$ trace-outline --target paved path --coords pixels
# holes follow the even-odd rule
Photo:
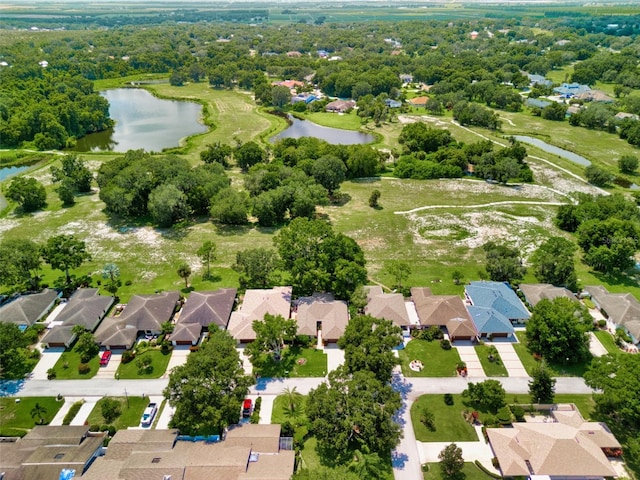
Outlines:
[[[175,411],[175,408],[171,407],[168,402],[165,402],[164,408],[160,414],[160,416],[156,425],[156,429],[169,429],[169,423]]]
[[[490,344],[495,346],[499,353],[503,364],[507,370],[509,377],[529,377],[525,369],[515,351],[511,343],[495,342]]]
[[[163,374],[162,378],[167,378],[171,372],[174,367],[185,364],[190,353],[189,346],[176,346],[172,351],[170,359],[164,374]]]
[[[65,397],[64,403],[56,415],[48,425],[55,426],[59,426],[63,425],[64,418],[71,407],[75,403],[84,399],[81,397]]]
[[[593,356],[596,357],[604,356],[608,353],[607,349],[603,346],[599,339],[595,336],[594,332],[588,332],[590,344],[589,342],[589,349]]]
[[[344,350],[341,350],[336,344],[332,343],[324,346],[324,351],[327,355],[327,373],[337,368],[344,363]]]
[[[260,412],[259,424],[271,424],[272,413],[273,411],[273,407],[276,396],[270,395],[264,395],[266,396],[261,396],[262,400]]]
[[[93,397],[89,398],[85,398],[85,402],[80,409],[77,414],[71,422],[70,425],[77,426],[85,425],[84,424],[88,417],[91,412],[100,398],[101,397]]]
[[[423,478],[419,454],[414,431],[411,420],[410,414],[413,401],[408,394],[411,387],[409,382],[400,375],[394,375],[393,384],[395,389],[402,395],[403,403],[401,410],[397,413],[395,418],[402,428],[403,434],[400,443],[392,453],[392,463],[395,480],[419,480]]]
[[[62,355],[64,351],[64,346],[59,348],[52,348],[44,350],[38,363],[32,372],[32,378],[38,380],[47,380],[47,371],[55,365]]]
[[[483,368],[478,357],[474,346],[466,345],[460,346],[455,346],[460,356],[462,362],[465,362],[467,369],[467,377],[471,377],[471,379],[475,379],[477,377],[484,377],[486,376]]]

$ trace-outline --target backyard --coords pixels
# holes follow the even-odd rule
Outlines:
[[[407,343],[406,347],[399,351],[401,366],[404,375],[408,377],[448,377],[457,375],[456,368],[457,364],[461,361],[460,357],[456,349],[444,350],[440,345],[440,341],[430,341],[414,339]],[[420,371],[415,371],[409,368],[409,363],[415,360],[421,361],[424,368]]]
[[[0,436],[14,437],[17,436],[23,437],[33,427],[40,424],[46,425],[50,423],[64,403],[64,400],[59,401],[54,397],[30,397],[16,398],[12,397],[8,398],[0,398],[0,416],[2,420],[0,423]],[[37,403],[39,408],[35,409]]]
[[[468,441],[477,441],[478,437],[474,428],[464,419],[462,414],[464,410],[470,410],[470,408],[463,403],[463,397],[459,394],[452,394],[453,405],[446,405],[443,395],[422,395],[414,402],[411,408],[411,417],[416,439],[423,442],[445,442]],[[433,413],[435,429],[431,430],[420,421],[424,407]]]
[[[149,401],[148,397],[125,396],[127,397],[105,397],[99,400],[87,418],[88,425],[103,425],[108,424],[102,416],[101,407],[106,398],[117,400],[120,404],[121,413],[112,424],[118,430],[130,427],[137,427],[140,423],[141,416]]]

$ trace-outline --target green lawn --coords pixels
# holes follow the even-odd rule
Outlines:
[[[413,404],[411,408],[411,417],[416,439],[423,442],[470,441],[477,441],[478,437],[473,427],[463,418],[462,414],[463,410],[468,410],[471,408],[464,405],[461,394],[453,394],[454,404],[450,406],[445,404],[443,395],[424,395],[419,397]],[[434,414],[436,431],[430,431],[420,422],[421,410],[425,406]]]
[[[91,358],[88,364],[90,367],[90,371],[85,374],[80,374],[78,371],[78,366],[80,363],[80,355],[74,348],[73,349],[65,351],[53,367],[56,373],[56,379],[89,379],[96,375],[99,368],[99,356],[97,355]]]
[[[516,335],[520,343],[514,344],[514,348],[529,375],[531,375],[539,363],[527,349],[527,344],[526,333],[523,331],[517,331]],[[591,358],[583,363],[575,364],[566,364],[548,363],[547,365],[552,372],[553,376],[577,376],[582,377],[587,369],[591,361]]]
[[[264,377],[272,378],[281,377],[324,377],[327,373],[327,356],[323,351],[312,348],[289,347],[285,349],[279,362],[276,362],[270,354],[263,354],[254,364],[254,373]]]
[[[38,416],[32,417],[32,411],[36,403],[43,408],[42,414],[43,424],[49,424],[65,401],[57,401],[55,397],[20,397],[18,404],[15,397],[4,397],[0,399],[0,436],[24,436],[32,428],[41,423]]]
[[[458,353],[456,349],[447,350],[441,349],[439,340],[430,342],[423,340],[412,339],[405,348],[399,351],[402,370],[405,376],[410,377],[440,377],[457,376],[456,365],[461,361]],[[413,360],[418,360],[422,362],[424,366],[423,370],[419,372],[409,369],[409,363]]]
[[[483,472],[473,463],[468,462],[464,464],[463,475],[464,475],[463,480],[491,480],[492,478]],[[428,472],[424,472],[423,476],[424,480],[443,480],[440,468],[439,463],[429,463],[429,468]]]
[[[171,350],[164,354],[158,349],[150,349],[138,355],[130,362],[125,364],[121,363],[118,368],[116,375],[118,375],[120,379],[145,379],[160,378],[165,372],[171,357]],[[144,372],[139,372],[138,360],[151,359],[151,367],[150,371]]]
[[[589,420],[593,412],[595,405],[592,395],[568,394],[556,394],[554,397],[554,403],[572,403],[576,405],[581,414],[584,419]]]
[[[509,375],[498,353],[492,351],[491,347],[486,345],[476,345],[475,349],[486,375],[492,377],[505,377]],[[492,362],[488,357],[491,352],[494,358]]]
[[[622,353],[621,349],[616,345],[613,336],[607,331],[602,330],[598,330],[594,332],[596,336],[600,342],[610,354],[617,354]]]
[[[110,397],[119,401],[121,405],[121,415],[112,423],[118,430],[130,427],[135,427],[139,425],[142,414],[149,402],[149,397],[141,397],[129,396],[127,401],[127,397]],[[87,421],[88,425],[104,425],[106,423],[101,413],[101,405],[103,398],[96,403],[94,408],[89,415]]]

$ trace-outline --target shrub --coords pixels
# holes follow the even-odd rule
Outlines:
[[[475,465],[486,475],[490,477],[495,479],[499,479],[503,478],[502,476],[488,470],[479,460],[475,460]],[[497,464],[497,458],[494,457],[492,460],[492,464],[494,463],[494,459],[495,460]]]
[[[489,428],[497,426],[498,424],[496,417],[490,414],[484,414],[482,417],[482,422],[484,426]]]
[[[126,280],[124,284],[126,285],[124,286],[128,286],[132,285],[132,281],[130,280]]]
[[[299,335],[295,337],[295,344],[303,348],[307,348],[313,345],[314,343],[314,338],[308,335]]]
[[[81,374],[88,374],[91,370],[91,368],[89,364],[85,363],[80,363],[78,366],[78,373]]]
[[[498,422],[502,425],[507,425],[512,423],[512,416],[508,406],[503,406],[505,407],[500,408],[497,413],[497,418]]]
[[[65,416],[62,423],[64,425],[70,425],[71,422],[75,417],[82,406],[84,402],[85,401],[78,401],[73,404]]]
[[[606,320],[602,319],[601,319],[597,321],[597,324],[598,328],[603,329],[606,327]]]
[[[424,406],[421,411],[420,422],[430,431],[434,432],[436,429],[435,420],[435,416],[431,410],[428,407]]]
[[[442,349],[447,350],[451,350],[452,347],[450,341],[447,339],[443,339],[440,341],[440,345]]]
[[[295,429],[291,422],[287,420],[281,424],[281,431],[280,436],[283,437],[291,437],[295,434]]]
[[[55,369],[53,368],[51,368],[47,370],[47,379],[50,380],[55,379],[57,375]]]
[[[161,353],[165,355],[168,354],[171,349],[171,346],[169,342],[168,341],[164,341],[161,345]]]
[[[135,354],[133,351],[129,350],[125,350],[122,355],[121,360],[122,363],[125,364],[130,362],[135,358]]]
[[[492,466],[493,464],[494,468],[499,469],[500,467],[499,462],[497,458],[498,457],[493,457],[492,460]]]
[[[518,422],[520,422],[524,421],[525,409],[518,405],[514,405],[512,406],[511,407],[511,411],[514,416]]]
[[[423,472],[428,472],[429,470],[429,465],[425,463],[426,464],[422,464],[421,468]]]
[[[92,432],[96,432],[100,431],[100,426],[98,425],[93,424],[89,427],[89,431]]]
[[[445,394],[444,395],[444,402],[445,404],[450,406],[454,404],[454,399],[452,394],[448,393],[447,393]]]

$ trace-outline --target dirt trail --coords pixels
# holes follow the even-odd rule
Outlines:
[[[393,213],[399,215],[415,213],[421,211],[442,208],[463,208],[467,209],[476,208],[483,208],[492,206],[507,205],[514,205],[521,204],[519,205],[558,206],[566,205],[566,202],[552,202],[530,201],[500,201],[498,202],[492,202],[483,204],[461,205],[432,205],[419,207],[406,211],[397,211]]]

